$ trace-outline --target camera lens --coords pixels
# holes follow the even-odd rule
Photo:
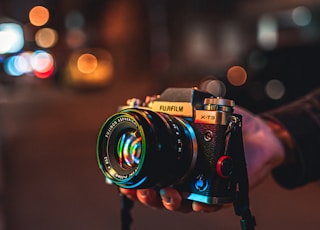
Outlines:
[[[190,124],[185,120],[163,113],[159,113],[148,110],[136,109],[127,109],[113,115],[105,122],[100,131],[97,143],[97,157],[99,165],[105,176],[115,184],[124,188],[139,188],[162,187],[170,185],[182,180],[194,167],[197,155],[197,143],[194,131]]]

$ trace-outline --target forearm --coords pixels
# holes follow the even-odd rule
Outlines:
[[[281,108],[273,110],[262,115],[267,120],[269,125],[280,139],[284,147],[286,153],[286,157],[283,164],[273,170],[274,177],[278,183],[287,188],[293,188],[304,185],[306,183],[320,179],[320,96],[320,89],[311,93],[305,97],[295,102]]]

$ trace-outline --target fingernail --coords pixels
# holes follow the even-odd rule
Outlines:
[[[161,189],[160,191],[160,195],[163,201],[165,201],[167,203],[172,203],[172,197],[169,197],[165,191],[166,190]]]

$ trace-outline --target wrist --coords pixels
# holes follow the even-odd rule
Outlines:
[[[272,120],[266,119],[266,123],[271,130],[275,136],[280,142],[282,149],[276,152],[279,154],[279,155],[281,159],[276,166],[279,166],[283,164],[289,164],[294,161],[293,156],[295,155],[291,153],[294,153],[296,150],[295,144],[293,140],[293,139],[285,127],[278,122]]]
[[[287,130],[281,123],[276,120],[271,119],[266,121],[268,125],[280,141],[283,148],[284,158],[281,164],[280,164],[272,170],[272,174],[275,180],[282,186],[289,189],[305,184],[305,169],[303,160],[301,155],[296,146],[294,139]]]

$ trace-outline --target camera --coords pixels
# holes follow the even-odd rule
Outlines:
[[[208,92],[194,88],[167,88],[161,95],[149,96],[143,102],[135,98],[127,100],[127,105],[120,107],[118,112],[108,118],[101,128],[97,143],[97,158],[99,166],[108,181],[122,188],[134,189],[149,188],[159,189],[168,186],[172,186],[179,190],[183,198],[208,204],[220,204],[234,202],[247,203],[248,182],[241,133],[242,122],[241,115],[234,113],[234,100],[217,97]]]
[[[119,107],[119,111],[108,118],[102,126],[99,133],[96,148],[98,164],[108,182],[122,188],[133,189],[153,188],[157,190],[169,186],[176,188],[184,199],[215,205],[221,205],[225,203],[233,203],[235,214],[242,217],[240,224],[242,230],[253,230],[256,224],[255,219],[249,208],[248,179],[242,136],[242,116],[233,112],[235,104],[233,100],[217,97],[210,93],[196,88],[167,88],[161,95],[147,96],[143,102],[136,98],[128,99],[126,105]],[[121,210],[123,229],[127,229],[132,220],[129,211],[132,206],[132,201],[122,195]]]

